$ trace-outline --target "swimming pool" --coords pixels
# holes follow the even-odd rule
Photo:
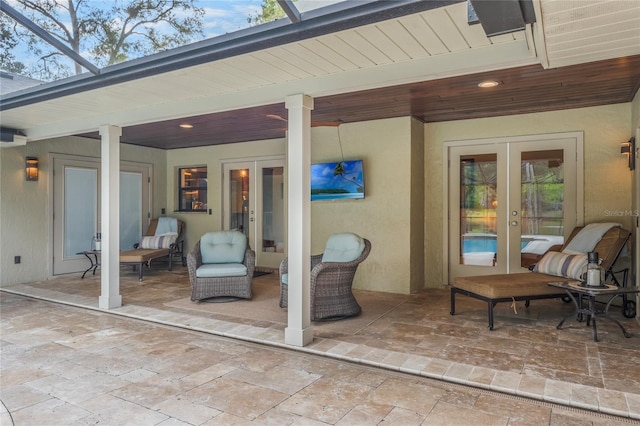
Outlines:
[[[467,235],[463,237],[463,253],[486,252],[491,252],[495,253],[497,250],[497,241],[495,235],[485,235],[473,236]],[[521,241],[521,250],[533,239],[524,239],[524,237]]]

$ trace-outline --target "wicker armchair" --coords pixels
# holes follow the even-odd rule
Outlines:
[[[219,231],[219,232],[205,234],[196,244],[187,257],[187,263],[191,287],[191,300],[195,301],[213,297],[227,296],[250,299],[252,295],[251,287],[255,266],[255,252],[246,244],[242,261],[230,262],[217,262],[209,264],[203,261],[201,243],[213,234],[224,235],[239,234],[243,237],[236,235],[236,238],[242,238],[246,241],[245,235],[237,231]],[[215,267],[218,272],[206,271],[206,267]]]
[[[323,262],[322,260],[325,253],[311,256],[310,290],[310,309],[312,321],[336,320],[358,315],[361,311],[361,307],[357,302],[352,292],[352,283],[359,264],[365,260],[371,251],[371,244],[369,240],[362,238],[364,246],[361,253],[356,259],[344,262],[327,261]],[[288,257],[281,262],[279,270],[280,278],[280,299],[279,306],[284,309],[288,304]]]

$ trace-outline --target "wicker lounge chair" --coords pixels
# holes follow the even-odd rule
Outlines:
[[[168,270],[171,271],[174,258],[180,259],[183,266],[186,266],[183,247],[184,243],[183,239],[185,227],[185,222],[175,219],[177,236],[169,237],[161,235],[157,235],[159,219],[152,219],[147,230],[140,243],[136,243],[132,250],[121,251],[119,255],[119,261],[121,265],[131,265],[134,270],[138,269],[139,281],[143,281],[143,267],[145,264],[149,267],[152,260],[166,258],[168,263]]]
[[[361,307],[357,302],[352,292],[352,283],[359,264],[365,260],[369,254],[371,249],[370,241],[351,233],[333,234],[329,239],[325,252],[311,257],[310,291],[311,321],[336,320],[358,315],[361,311]],[[354,255],[347,257],[348,261],[333,261],[329,255],[332,250],[344,251],[344,249],[336,246],[344,243],[345,239],[356,241],[360,245]],[[279,270],[281,287],[279,304],[282,309],[288,306],[288,257],[281,262]]]
[[[219,231],[207,233],[197,242],[192,251],[188,254],[187,259],[191,288],[191,300],[195,301],[215,297],[223,296],[250,299],[252,295],[251,287],[255,266],[255,253],[248,245],[246,236],[238,231]]]

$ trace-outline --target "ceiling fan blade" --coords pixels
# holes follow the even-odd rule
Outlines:
[[[279,115],[273,114],[267,114],[266,117],[272,119],[281,120],[279,121],[287,122],[287,119],[284,118]]]
[[[342,123],[341,121],[331,122],[326,122],[312,121],[311,124],[312,127],[337,127]],[[266,117],[272,119],[279,120],[284,122],[288,122],[288,120],[284,118],[279,115],[273,114],[267,114]]]
[[[311,124],[312,127],[337,127],[341,125],[343,123],[341,122],[320,122],[312,121]]]

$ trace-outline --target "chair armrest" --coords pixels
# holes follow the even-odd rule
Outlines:
[[[348,262],[320,262],[316,264],[313,268],[311,272],[311,277],[312,283],[317,278],[318,274],[325,270],[341,270],[346,271],[351,269],[351,270],[355,271],[360,263],[362,263],[368,256],[370,252],[371,248],[371,244],[369,240],[365,239],[365,247],[362,253],[358,258]],[[322,255],[316,255],[318,256],[322,257]]]
[[[256,255],[254,250],[252,250],[248,245],[245,252],[245,256],[243,260],[243,264],[247,267],[247,272],[250,277],[253,277],[253,275],[255,268],[255,263]]]
[[[317,265],[321,263],[322,261],[323,254],[321,253],[322,254],[312,255],[311,258],[311,263],[310,265],[312,271],[316,266]]]
[[[194,285],[196,277],[196,270],[202,265],[202,261],[200,247],[200,241],[198,241],[187,257],[187,263],[190,279],[191,284]]]
[[[281,279],[283,275],[288,273],[288,257],[285,257],[281,262],[279,268],[280,279]]]
[[[550,247],[547,251],[547,252],[551,251],[555,251],[559,252],[562,251],[563,246],[562,244],[558,244]],[[546,252],[545,253],[546,255]]]

